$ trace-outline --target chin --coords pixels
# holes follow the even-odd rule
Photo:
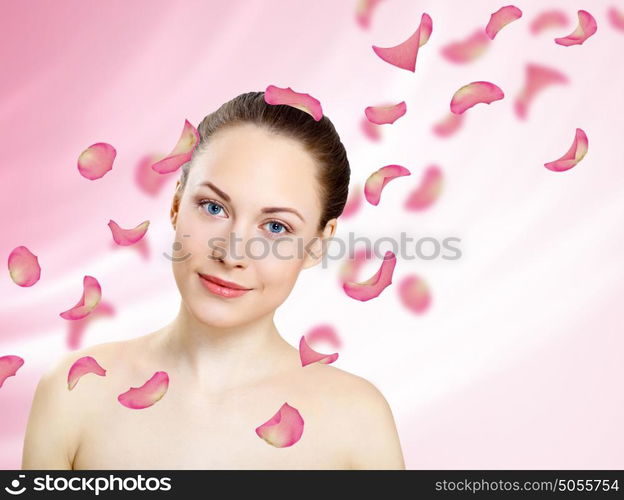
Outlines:
[[[187,303],[187,307],[191,311],[198,321],[209,326],[224,328],[234,327],[247,321],[246,313],[250,312],[248,308],[239,307],[224,303],[215,303],[215,301],[210,299],[194,300],[191,304]]]

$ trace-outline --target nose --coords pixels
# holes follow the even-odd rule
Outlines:
[[[247,268],[249,261],[249,257],[247,254],[248,247],[247,243],[248,239],[242,230],[232,226],[231,230],[226,234],[220,236],[211,246],[213,250],[211,257],[215,260],[220,261],[224,266],[235,268]]]

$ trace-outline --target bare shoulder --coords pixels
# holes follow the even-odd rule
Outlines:
[[[315,363],[302,368],[307,371],[304,378],[310,390],[315,390],[324,401],[321,407],[325,408],[332,417],[336,431],[341,433],[339,438],[347,444],[350,467],[356,469],[405,469],[404,460],[393,414],[388,402],[376,385],[364,378],[331,365]]]
[[[133,339],[106,342],[86,347],[66,353],[55,360],[41,378],[40,384],[44,385],[53,390],[58,391],[61,387],[68,391],[68,374],[71,367],[78,360],[85,357],[91,357],[103,368],[108,371],[108,369],[126,364],[127,359],[131,357],[140,350],[140,342],[144,337],[131,338]],[[90,380],[90,378],[86,378],[83,380]]]
[[[71,366],[79,359],[86,356],[91,356],[105,369],[122,362],[123,354],[135,340],[115,341],[91,346],[65,353],[53,362],[44,372],[39,380],[32,400],[23,447],[22,462],[22,469],[72,469],[74,457],[78,447],[81,428],[90,409],[95,405],[98,398],[98,391],[84,390],[84,386],[94,384],[96,376],[82,378],[77,386],[70,391],[68,385],[68,376]]]

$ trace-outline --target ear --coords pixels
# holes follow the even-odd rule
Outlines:
[[[174,230],[176,230],[177,220],[178,215],[181,196],[181,183],[179,179],[176,184],[176,187],[172,202],[170,213],[170,219]]]
[[[324,256],[326,253],[330,238],[335,234],[337,227],[337,218],[333,218],[327,222],[324,229],[310,244],[305,247],[306,254],[304,260],[303,269],[313,267],[323,260]]]

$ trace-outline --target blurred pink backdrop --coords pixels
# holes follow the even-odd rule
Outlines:
[[[445,60],[440,50],[485,26],[491,14],[507,3],[485,0],[472,2],[384,0],[373,8],[368,28],[356,22],[356,1],[186,1],[80,1],[3,2],[0,20],[0,127],[1,245],[5,271],[0,283],[0,355],[20,355],[26,362],[0,389],[0,468],[19,469],[26,424],[34,389],[43,371],[68,349],[69,322],[58,316],[79,299],[84,274],[98,277],[109,310],[85,324],[80,346],[143,335],[164,325],[178,313],[179,297],[168,259],[174,235],[168,217],[177,172],[167,176],[158,193],[150,195],[135,182],[137,165],[145,155],[168,155],[178,139],[185,119],[197,126],[204,116],[239,93],[277,85],[316,96],[340,134],[349,154],[354,188],[384,164],[401,164],[413,173],[386,186],[378,207],[364,202],[356,214],[339,222],[338,236],[398,237],[402,230],[416,237],[460,237],[462,254],[459,260],[398,260],[393,285],[374,300],[362,303],[345,296],[337,278],[342,262],[303,272],[292,294],[275,317],[281,332],[295,347],[301,335],[321,323],[333,325],[343,342],[336,366],[369,379],[383,392],[394,411],[408,469],[624,468],[624,307],[624,168],[624,34],[607,17],[610,6],[624,14],[624,1],[516,1],[524,16],[503,28],[481,56],[463,65]],[[493,82],[504,90],[505,99],[469,109],[459,130],[449,138],[433,134],[432,127],[448,114],[454,91],[475,79]],[[408,38],[417,28],[424,11],[434,20],[431,38],[419,50],[415,73],[390,65],[378,57],[370,46],[393,47]],[[514,114],[514,100],[523,87],[527,62],[548,66],[565,74],[569,83],[551,86],[536,95],[524,121]],[[409,213],[400,205],[430,164],[439,164],[445,179],[439,199],[427,210]],[[113,170],[94,182],[81,177],[75,165],[80,152],[95,142],[109,142],[118,150]],[[25,245],[38,257],[43,272],[37,285],[22,288],[13,283],[5,266],[12,248]],[[401,305],[395,284],[410,273],[420,275],[431,289],[432,303],[424,313],[414,314]],[[373,142],[360,129],[365,107],[407,101],[407,113],[393,124],[380,125],[381,139]],[[587,156],[566,172],[553,172],[542,166],[567,152],[578,127],[590,138]],[[110,218],[126,228],[151,220],[144,247],[115,247],[107,224]],[[581,45],[566,47],[553,42],[576,28],[578,8],[593,14],[599,30]],[[529,24],[549,8],[566,14],[567,24],[532,35]],[[360,270],[362,280],[376,271],[378,262],[367,262]]]

